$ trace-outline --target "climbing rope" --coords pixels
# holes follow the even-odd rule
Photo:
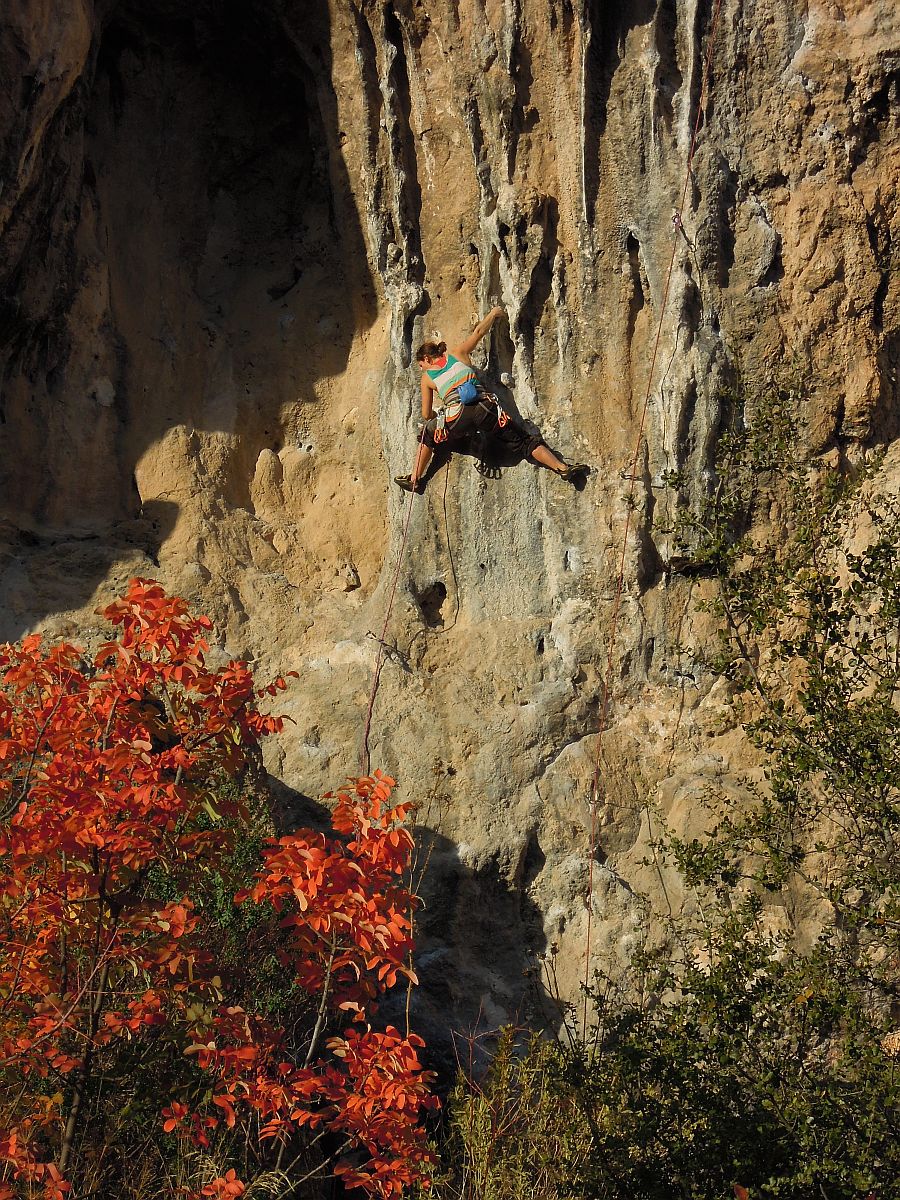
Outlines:
[[[395,599],[407,541],[416,491],[412,488],[410,491],[403,531],[389,594],[388,603],[380,636],[377,640],[379,645],[365,720],[361,761],[361,774],[369,775],[371,766],[369,742],[373,713],[385,659],[386,637]],[[415,473],[415,465],[418,461],[419,453],[424,441],[427,424],[423,423],[411,474]]]
[[[662,302],[648,375],[646,389],[629,477],[630,481],[626,507],[626,515],[610,629],[607,660],[601,696],[590,809],[591,825],[587,903],[587,917],[582,1025],[582,1041],[586,1039],[591,955],[595,855],[598,847],[597,826],[601,784],[602,739],[606,731],[617,628],[624,586],[625,563],[633,509],[637,468],[651,394],[653,380],[676,255],[680,236],[688,237],[683,228],[682,220],[701,121],[720,9],[722,0],[715,0],[697,107],[697,114],[692,133],[680,203],[672,218],[672,251],[666,276]]]
[[[442,502],[446,548],[454,586],[454,612],[452,620],[438,629],[431,631],[433,637],[441,636],[450,632],[455,626],[458,620],[460,609],[460,589],[458,576],[454,559],[449,527],[449,520],[447,502],[450,473],[458,456],[450,454],[446,462],[442,495]],[[405,649],[404,656],[408,663],[411,656],[413,647],[420,636],[427,643],[429,630],[426,624],[415,631]]]
[[[451,455],[446,467],[442,500],[446,544],[448,557],[454,585],[454,601],[455,605],[453,619],[448,625],[444,625],[440,631],[443,635],[454,628],[459,618],[460,606],[460,589],[458,576],[454,559],[449,527],[449,521],[447,504],[448,484],[450,473],[455,458]]]

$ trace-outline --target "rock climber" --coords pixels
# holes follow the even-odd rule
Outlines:
[[[501,406],[497,398],[484,388],[471,364],[471,353],[497,320],[505,314],[503,307],[494,307],[474,328],[466,339],[449,351],[445,342],[426,341],[418,349],[416,359],[421,372],[421,410],[425,425],[412,474],[395,477],[395,481],[402,489],[420,494],[424,491],[424,476],[436,446],[452,447],[474,432],[487,433],[534,463],[550,469],[568,482],[579,483],[591,470],[586,464],[569,465],[550,450],[539,433],[534,435]],[[435,413],[435,395],[441,404]]]

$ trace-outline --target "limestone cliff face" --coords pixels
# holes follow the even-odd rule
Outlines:
[[[508,400],[563,453],[598,467],[583,493],[524,463],[486,481],[462,455],[436,476],[414,510],[373,727],[373,764],[398,775],[433,833],[423,928],[421,1016],[494,1024],[526,1009],[523,968],[554,940],[566,988],[582,976],[590,834],[588,802],[628,488],[619,474],[634,453],[674,237],[674,269],[638,461],[637,508],[626,549],[594,904],[597,952],[626,952],[638,918],[629,888],[662,885],[646,858],[656,812],[685,830],[706,783],[739,789],[744,744],[720,726],[725,697],[700,664],[713,633],[694,604],[702,585],[667,571],[673,514],[706,490],[717,436],[739,407],[752,422],[755,385],[787,365],[809,385],[804,421],[813,449],[850,460],[886,446],[884,487],[900,476],[900,285],[896,183],[900,166],[900,17],[890,0],[722,0],[684,220],[686,239],[673,235],[711,23],[711,0],[294,0],[197,0],[10,0],[0,18],[0,358],[3,520],[0,637],[35,628],[89,636],[93,609],[133,574],[154,575],[217,620],[224,652],[253,658],[262,674],[298,670],[285,710],[294,720],[267,764],[291,813],[357,768],[368,689],[402,528],[403,498],[388,482],[412,461],[419,388],[410,350],[423,335],[455,339],[493,302],[507,307],[484,357],[488,375],[513,374]]]

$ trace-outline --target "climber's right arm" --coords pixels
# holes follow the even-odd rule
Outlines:
[[[470,334],[458,347],[454,348],[454,354],[464,362],[469,363],[469,356],[479,342],[486,334],[498,318],[505,315],[505,311],[502,307],[496,306],[483,318],[475,326]]]

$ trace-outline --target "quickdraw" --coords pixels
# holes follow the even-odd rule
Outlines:
[[[481,398],[483,403],[488,407],[491,405],[495,406],[497,417],[497,425],[498,429],[503,429],[510,421],[510,415],[501,405],[499,399],[495,394],[489,393],[484,393]]]
[[[453,423],[459,416],[464,405],[460,402],[454,402],[439,410],[433,419],[433,439],[435,443],[439,444],[447,440],[448,436],[446,426]]]

